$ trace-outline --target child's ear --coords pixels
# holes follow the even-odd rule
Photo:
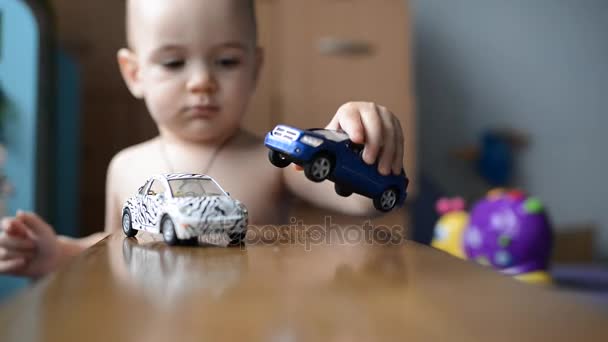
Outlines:
[[[126,84],[133,96],[139,99],[143,98],[143,92],[141,82],[139,76],[139,67],[137,59],[135,54],[130,50],[125,48],[121,48],[117,54],[117,58],[121,74]]]
[[[265,57],[265,53],[263,48],[261,47],[257,47],[255,53],[255,62],[254,79],[257,83],[261,74],[261,71],[263,67]]]

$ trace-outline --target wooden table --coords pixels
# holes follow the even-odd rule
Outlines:
[[[439,251],[407,241],[396,244],[378,236],[367,241],[353,229],[334,231],[331,237],[348,235],[347,239],[327,241],[323,237],[311,239],[317,244],[302,244],[303,239],[281,237],[277,234],[263,234],[267,229],[250,230],[246,247],[221,248],[205,247],[169,247],[155,237],[141,233],[134,239],[126,239],[121,235],[111,236],[90,249],[58,272],[16,297],[0,309],[0,341],[209,341],[228,340],[299,341],[307,340],[358,341],[392,340],[397,341],[608,341],[608,316],[598,308],[582,305],[575,296],[553,289],[524,284],[485,268],[453,258]]]

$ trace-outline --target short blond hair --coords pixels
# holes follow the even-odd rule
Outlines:
[[[255,0],[239,0],[239,3],[242,3],[244,5],[245,15],[246,20],[248,21],[251,28],[254,42],[257,46],[258,38],[258,32]],[[125,0],[125,6],[126,40],[127,46],[132,47],[132,41],[133,43],[131,24],[130,13],[133,9],[132,8],[133,0]]]

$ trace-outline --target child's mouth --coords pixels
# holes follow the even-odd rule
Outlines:
[[[196,105],[192,106],[188,106],[185,110],[188,115],[193,118],[210,118],[216,115],[220,110],[219,106],[211,105]]]

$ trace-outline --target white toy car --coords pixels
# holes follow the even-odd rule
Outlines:
[[[234,199],[218,185],[214,179],[206,175],[174,173],[175,174],[162,174],[151,177],[138,191],[136,195],[128,199],[122,209],[122,223],[123,231],[127,237],[133,237],[140,230],[163,235],[164,241],[171,246],[181,241],[188,241],[197,240],[200,235],[210,233],[225,232],[231,245],[242,243],[247,232],[248,212],[245,206],[239,201]]]

